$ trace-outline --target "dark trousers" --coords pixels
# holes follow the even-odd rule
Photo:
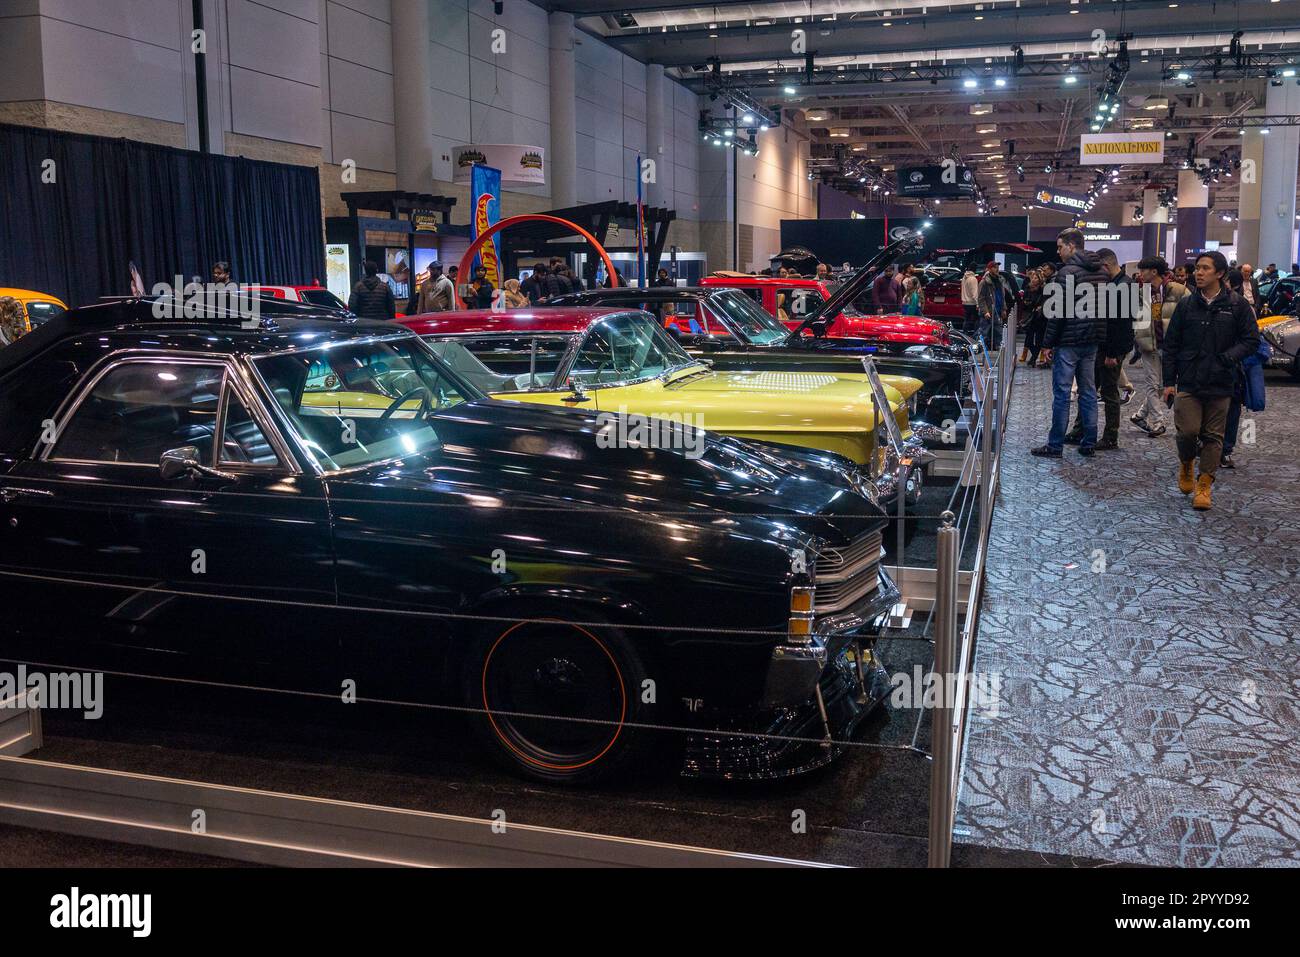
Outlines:
[[[1230,403],[1224,431],[1222,450],[1222,455],[1232,455],[1237,440],[1242,409],[1242,404],[1240,400],[1234,397]]]
[[[1119,359],[1113,367],[1105,364],[1105,356],[1099,350],[1097,355],[1094,374],[1098,398],[1104,410],[1104,427],[1101,432],[1101,439],[1117,443],[1120,417],[1120,397],[1118,384],[1121,370]],[[1076,413],[1075,423],[1070,436],[1076,437],[1082,434],[1083,428],[1079,413]]]
[[[974,333],[978,329],[979,321],[977,306],[973,304],[963,304],[964,317],[960,332]]]
[[[1036,363],[1042,348],[1045,331],[1045,321],[1036,318],[1031,320],[1027,327],[1024,346],[1028,353],[1030,362]]]

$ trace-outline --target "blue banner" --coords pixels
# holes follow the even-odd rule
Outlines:
[[[471,186],[473,239],[477,238],[500,220],[501,170],[476,164],[472,169]],[[485,268],[488,281],[498,290],[502,288],[503,271],[500,262],[500,254],[497,237],[493,236],[479,252],[471,268],[481,265]],[[470,277],[461,277],[461,282],[467,282]]]

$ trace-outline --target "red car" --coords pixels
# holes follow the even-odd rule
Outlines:
[[[937,249],[931,252],[928,258],[932,261],[940,261],[956,270],[945,269],[943,274],[929,281],[924,287],[927,314],[959,322],[964,319],[961,291],[961,280],[967,268],[973,269],[978,276],[982,276],[986,265],[995,253],[1043,256],[1043,252],[1038,247],[1017,243],[991,242],[974,248],[957,250]]]
[[[255,294],[259,296],[307,303],[332,309],[346,310],[348,306],[326,287],[318,285],[302,286],[290,286],[263,284],[251,284],[247,287]]]
[[[747,294],[791,329],[798,329],[805,318],[821,307],[832,293],[821,280],[740,275],[719,275],[701,279],[700,285],[707,288],[735,288]],[[912,345],[950,345],[947,324],[929,318],[896,314],[873,315],[846,308],[826,324],[825,335],[834,338],[849,337]]]

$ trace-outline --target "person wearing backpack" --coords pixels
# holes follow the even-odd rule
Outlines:
[[[1206,251],[1196,257],[1193,274],[1196,290],[1177,305],[1164,338],[1162,353],[1163,399],[1173,402],[1177,445],[1180,463],[1178,486],[1183,495],[1193,495],[1192,506],[1202,511],[1211,508],[1211,489],[1220,462],[1229,407],[1238,387],[1239,363],[1258,350],[1260,336],[1251,306],[1227,287],[1228,263],[1219,251]],[[1193,464],[1199,453],[1200,464],[1199,475],[1193,476]]]

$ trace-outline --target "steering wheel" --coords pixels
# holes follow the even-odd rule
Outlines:
[[[386,420],[400,407],[406,402],[420,394],[421,398],[419,413],[428,413],[431,409],[429,388],[422,384],[405,392],[394,400],[380,416],[380,421]]]

